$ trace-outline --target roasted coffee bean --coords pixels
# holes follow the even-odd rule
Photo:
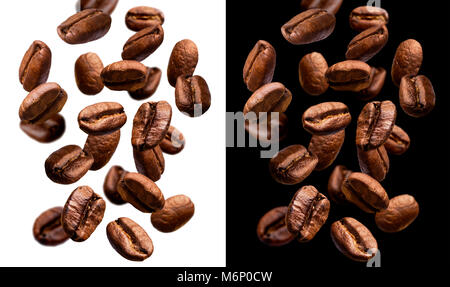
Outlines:
[[[403,42],[398,46],[393,62],[391,72],[392,79],[395,85],[399,86],[402,78],[405,76],[416,76],[418,73],[422,64],[423,58],[423,52],[422,47],[420,43],[413,39],[410,39]]]
[[[323,135],[339,131],[343,129],[350,124],[351,120],[351,115],[347,106],[340,102],[326,102],[313,106],[307,109],[304,113],[302,117],[302,123],[305,130],[314,135]]]
[[[104,182],[103,187],[104,193],[108,200],[115,204],[121,205],[122,204],[127,203],[121,197],[117,190],[117,185],[119,182],[128,172],[125,170],[120,166],[115,165],[111,167],[106,176]]]
[[[270,173],[277,182],[288,185],[298,184],[308,177],[315,168],[318,162],[317,156],[311,153],[302,145],[292,145],[283,149],[270,160],[269,167]]]
[[[379,7],[371,6],[363,6],[355,8],[351,13],[350,16],[350,27],[354,30],[359,31],[363,31],[370,28],[375,26],[384,25],[388,24],[389,20],[389,15],[386,10]]]
[[[328,69],[328,65],[324,57],[320,53],[314,52],[304,56],[299,63],[298,72],[299,70],[299,81],[304,91],[310,95],[320,95],[326,92],[329,86],[326,78],[325,74]]]
[[[19,109],[19,116],[22,121],[33,124],[42,123],[51,118],[61,111],[67,100],[67,94],[65,90],[60,87],[57,83],[44,83],[32,90],[24,99]]]
[[[159,145],[163,153],[170,154],[172,155],[177,154],[183,150],[185,145],[185,139],[183,135],[179,130],[172,126],[170,126],[167,133],[163,140]]]
[[[161,25],[157,24],[154,24],[150,26],[141,30],[134,35],[128,39],[123,48],[122,59],[127,60],[132,60],[141,61],[145,59],[154,52],[162,44],[164,37],[164,31]]]
[[[372,67],[371,72],[371,82],[368,88],[364,89],[365,90],[360,91],[358,98],[362,100],[370,100],[378,96],[382,89],[384,85],[386,76],[386,70],[383,68],[376,68]]]
[[[19,70],[19,78],[20,82],[25,90],[29,92],[41,84],[45,83],[47,81],[50,71],[52,54],[50,49],[44,42],[36,40],[31,45],[26,52],[21,62]]]
[[[164,16],[163,12],[158,9],[146,6],[140,6],[132,8],[128,11],[125,17],[125,22],[127,27],[131,30],[135,31],[139,31],[148,27],[155,25],[162,25],[164,22]]]
[[[328,37],[334,30],[336,22],[336,19],[334,15],[322,9],[310,9],[303,12],[294,17],[281,27],[281,31],[284,38],[289,42],[296,45],[308,44],[322,40]]]
[[[127,117],[121,104],[114,102],[101,102],[88,106],[81,111],[78,116],[78,122],[80,129],[89,134],[99,135],[119,130],[127,121]]]
[[[245,120],[245,129],[250,135],[256,139],[261,142],[268,143],[274,141],[280,141],[284,140],[287,136],[288,132],[288,117],[283,113],[271,113],[266,117],[261,117],[257,120]],[[272,134],[274,135],[272,138]]]
[[[378,247],[377,242],[370,231],[362,224],[354,218],[347,217],[335,222],[331,226],[331,237],[337,249],[347,257],[352,260],[360,262],[365,262],[375,256],[378,251]]]
[[[365,151],[377,148],[384,144],[390,135],[395,124],[397,114],[395,105],[390,101],[382,101],[384,102],[375,101],[366,104],[358,118],[356,136],[356,146]]]
[[[360,150],[362,149],[357,148],[357,154],[360,168],[362,172],[369,175],[375,179],[380,182],[384,180],[389,170],[390,163],[388,155],[384,146],[380,146],[380,147],[366,151]]]
[[[211,103],[211,96],[209,88],[205,80],[201,76],[195,75],[197,76],[182,76],[178,77],[175,89],[175,99],[178,110],[187,115],[191,117],[198,117],[202,115],[207,112],[210,107]]]
[[[37,217],[34,223],[33,228],[33,233],[34,237],[40,244],[48,246],[55,246],[64,243],[69,237],[65,232],[62,226],[61,221],[62,207],[55,207],[45,211]]]
[[[111,18],[108,14],[104,13],[100,10],[94,9],[86,9],[73,15],[58,26],[57,31],[60,38],[68,44],[81,44],[96,40],[104,36],[109,31],[111,24]]]
[[[400,86],[399,99],[400,97],[400,105],[404,112],[410,116],[417,118],[422,117],[430,113],[434,109],[435,105],[436,98],[434,89],[432,84],[430,80],[425,76],[420,75],[418,76],[406,76],[402,78]]]
[[[149,213],[162,209],[165,203],[164,197],[162,193],[158,187],[152,180],[141,174],[137,173],[129,172],[118,182],[117,189],[122,199],[133,205],[134,207],[142,212]]]
[[[93,156],[82,150],[79,146],[73,145],[68,145],[52,153],[45,161],[45,170],[49,179],[56,183],[63,184],[70,184],[74,183],[83,177],[91,167],[94,162]]]
[[[154,247],[151,239],[142,227],[130,219],[125,217],[121,217],[114,221],[110,222],[107,226],[107,236],[109,241],[112,246],[120,255],[129,260],[136,261],[142,261],[148,258],[152,255]]]
[[[276,64],[276,52],[271,44],[263,40],[259,40],[253,48],[249,54],[245,63],[243,70],[243,76],[244,82],[249,90],[253,92],[263,85],[271,82],[272,80]]]
[[[325,169],[331,165],[334,161],[338,155],[344,142],[345,138],[345,129],[337,132],[329,134],[323,135],[313,135],[309,144],[308,149],[309,151],[317,156],[318,162],[315,168],[316,171],[320,171]]]
[[[101,77],[106,87],[112,90],[120,91],[122,90],[131,91],[135,91],[144,87],[146,83],[147,67],[139,62],[135,61],[120,61],[111,64],[104,68],[101,73]]]
[[[33,124],[22,121],[21,120],[20,127],[28,136],[37,141],[43,143],[49,143],[57,140],[64,134],[65,130],[65,121],[63,115],[57,114],[42,123]]]
[[[378,211],[383,210],[387,208],[389,204],[389,199],[387,194],[385,190],[377,180],[370,176],[366,174],[357,172],[353,172],[345,179],[342,185],[342,191],[348,201],[354,204],[362,210],[368,213],[374,213]]]
[[[315,8],[325,9],[326,10],[330,13],[332,14],[336,14],[340,8],[343,1],[344,0],[302,0],[300,5],[302,9],[307,10]]]
[[[352,173],[352,171],[347,169],[345,166],[341,165],[337,165],[331,174],[328,183],[328,189],[327,187],[328,194],[331,200],[339,204],[344,204],[348,203],[347,199],[346,199],[344,194],[342,191],[342,184],[347,177]]]
[[[165,162],[160,146],[156,146],[151,149],[146,149],[141,151],[133,148],[133,155],[135,163],[136,168],[138,172],[146,176],[155,182],[159,180],[164,172],[165,166]]]
[[[292,98],[292,94],[284,85],[280,83],[274,82],[265,85],[256,90],[248,100],[245,105],[243,111],[244,115],[250,112],[256,113],[258,117],[260,113],[267,113],[278,112],[282,113],[286,111],[291,102]]]
[[[184,75],[192,76],[194,72],[198,62],[198,50],[196,44],[192,41],[188,39],[184,39],[176,43],[171,53],[168,65],[167,72],[167,77],[169,82],[172,87],[175,87],[179,76],[186,76]]]
[[[133,121],[132,138],[131,140],[133,148],[142,151],[142,150],[151,149],[158,145],[164,138],[170,126],[172,111],[170,104],[165,101],[161,101],[159,102],[148,102],[141,105],[136,114]]]
[[[375,222],[379,229],[385,232],[391,233],[398,232],[403,230],[411,224],[417,217],[419,213],[419,206],[414,197],[410,195],[405,194],[395,197],[390,200],[389,207],[385,210],[376,213],[375,218]]]
[[[82,186],[75,189],[71,194],[66,202],[62,213],[61,220],[64,230],[72,240],[79,242],[85,241],[90,237],[102,220],[105,212],[106,205],[105,201],[88,186]]]
[[[118,130],[113,132],[99,135],[89,135],[87,139],[84,147],[84,151],[93,156],[94,162],[89,170],[98,170],[105,166],[109,162],[115,151],[119,143],[120,139],[120,130]]]
[[[257,227],[257,235],[260,241],[265,244],[269,246],[281,246],[285,245],[289,243],[296,237],[288,231],[286,225],[285,220],[288,207],[284,206],[282,207],[277,207],[267,212],[259,221]]]
[[[147,71],[145,83],[144,87],[135,91],[132,91],[128,92],[129,94],[133,99],[140,100],[146,99],[150,97],[154,94],[158,87],[159,86],[162,73],[160,69],[156,67],[151,67],[153,68],[147,68]]]
[[[177,195],[171,197],[167,199],[163,209],[157,211],[151,214],[151,222],[154,228],[155,228],[159,231],[167,233],[168,232],[172,232],[177,230],[186,224],[192,217],[194,215],[195,209],[194,205],[190,198],[184,195]]]
[[[385,142],[384,146],[386,150],[389,154],[398,155],[405,153],[408,149],[410,145],[410,139],[407,133],[402,129],[399,126],[395,125],[387,141]]]
[[[77,85],[81,92],[87,95],[95,95],[101,92],[104,86],[103,82],[100,75],[104,67],[102,62],[100,58],[97,54],[93,53],[87,53],[80,56],[77,60],[75,64],[75,77]]]
[[[313,239],[325,222],[327,220],[330,208],[330,201],[313,186],[305,186],[297,191],[290,203],[288,209],[286,216],[286,224],[288,231],[295,235],[298,241],[303,242],[307,242]]]
[[[358,92],[362,90],[367,89],[370,85],[371,67],[365,63],[361,61],[351,60],[340,62],[332,66],[328,69],[326,73],[326,77],[331,88],[338,91],[347,91]]]
[[[90,9],[93,8],[101,10],[105,13],[111,15],[115,8],[118,2],[118,0],[80,0],[80,10]]]
[[[388,30],[385,25],[380,26],[375,26],[367,29],[362,32],[358,35],[352,39],[348,46],[346,54],[346,59],[351,60],[358,60],[366,62],[379,53],[386,44],[388,40],[389,35]]]

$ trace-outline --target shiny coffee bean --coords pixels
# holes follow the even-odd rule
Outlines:
[[[291,242],[295,237],[287,229],[285,221],[286,215],[288,209],[286,206],[274,208],[267,212],[259,221],[257,227],[257,235],[259,240],[263,243],[269,246],[282,246],[287,244]]]
[[[410,116],[417,118],[422,117],[430,113],[434,109],[435,105],[436,97],[434,89],[432,84],[430,80],[425,76],[420,75],[418,76],[406,76],[402,78],[400,86],[399,98],[400,100],[400,105],[404,112]]]
[[[115,165],[111,167],[106,176],[104,182],[103,187],[104,193],[108,200],[115,204],[121,205],[127,203],[121,197],[117,190],[117,185],[119,182],[128,172],[125,170],[120,166]]]
[[[350,26],[353,30],[360,31],[360,32],[375,26],[384,25],[388,24],[389,20],[389,16],[388,12],[384,9],[379,7],[371,6],[361,6],[356,8],[351,12],[350,17]]]
[[[109,89],[119,91],[123,90],[130,91],[135,91],[144,87],[146,82],[147,67],[139,62],[135,61],[130,61],[121,61],[113,63],[104,68],[101,73],[101,77],[105,86]]]
[[[105,13],[111,15],[115,8],[118,2],[118,0],[80,0],[80,10],[90,9],[92,8],[101,10]]]
[[[95,95],[101,92],[104,86],[103,82],[100,75],[104,67],[102,62],[100,58],[97,54],[93,53],[87,53],[80,56],[77,60],[75,64],[75,75],[76,83],[81,92],[87,95]]]
[[[50,71],[52,54],[50,49],[44,42],[36,40],[31,45],[26,52],[21,62],[19,70],[19,78],[20,82],[25,90],[29,92],[41,84],[45,83],[47,81]]]
[[[288,133],[288,120],[287,116],[283,113],[279,113],[271,113],[264,117],[262,116],[256,120],[245,120],[245,128],[248,133],[253,137],[259,141],[264,143],[268,143],[274,141],[282,141],[287,137]]]
[[[261,113],[265,113],[278,112],[282,113],[286,111],[291,102],[292,98],[292,94],[284,85],[280,83],[274,82],[265,85],[256,90],[248,100],[245,105],[243,111],[244,115],[250,112],[256,113],[257,117]]]
[[[340,151],[345,139],[345,129],[337,132],[329,134],[323,135],[313,135],[309,144],[308,149],[310,152],[317,156],[318,160],[315,170],[320,171],[325,169],[330,166],[334,162]]]
[[[163,12],[158,9],[146,6],[139,6],[133,8],[128,11],[125,17],[125,21],[126,25],[129,29],[137,32],[148,27],[155,25],[162,25],[164,22],[164,16]]]
[[[78,116],[78,122],[80,129],[89,134],[99,135],[101,134],[108,133],[119,130],[127,121],[127,117],[121,104],[114,102],[101,102],[88,106],[81,111]]]
[[[165,160],[159,145],[151,149],[146,149],[141,151],[133,148],[133,155],[136,168],[139,173],[144,175],[151,179],[151,180],[155,182],[159,180],[164,172],[165,166]]]
[[[113,132],[99,135],[89,135],[84,146],[84,151],[93,156],[94,162],[89,170],[98,170],[105,166],[109,162],[115,151],[119,143],[120,139],[120,130],[118,130]]]
[[[384,146],[380,146],[380,147],[366,151],[360,150],[362,149],[357,148],[357,154],[360,168],[362,172],[369,175],[375,179],[380,182],[384,180],[386,176],[389,171],[390,163],[388,155]]]
[[[156,67],[151,67],[153,68],[147,68],[147,71],[145,83],[144,87],[135,91],[132,91],[128,92],[129,94],[133,99],[140,100],[146,99],[150,97],[154,94],[158,87],[159,86],[162,73],[160,69]]]
[[[164,37],[164,31],[161,25],[157,24],[154,24],[150,26],[141,30],[134,35],[128,39],[123,48],[122,57],[123,60],[132,60],[141,61],[145,59],[153,53],[162,44]]]
[[[49,143],[57,140],[64,134],[66,125],[65,126],[65,121],[63,115],[57,114],[42,123],[33,124],[22,121],[21,120],[20,127],[28,136],[37,141],[43,143]]]
[[[304,56],[299,63],[298,72],[299,70],[299,81],[304,91],[310,95],[320,95],[326,92],[329,86],[326,78],[325,74],[328,69],[328,65],[324,57],[320,53],[314,52]]]
[[[171,197],[167,199],[163,209],[157,211],[151,214],[151,222],[154,228],[155,228],[159,231],[167,233],[176,231],[187,223],[192,217],[194,215],[195,209],[194,205],[190,198],[184,195],[177,195]]]
[[[389,154],[398,155],[400,155],[404,153],[409,149],[410,143],[410,138],[408,134],[402,129],[399,126],[395,125],[388,139],[385,143],[384,146],[386,150]]]
[[[184,39],[176,43],[171,53],[168,65],[167,72],[167,76],[169,83],[172,87],[175,87],[179,76],[192,76],[194,72],[198,62],[198,50],[196,44],[192,41],[188,39]]]
[[[65,232],[62,226],[61,221],[62,207],[55,207],[45,211],[37,217],[34,223],[33,228],[33,233],[34,237],[40,244],[48,246],[55,246],[64,243],[69,237]]]
[[[389,207],[385,210],[376,213],[375,218],[375,222],[379,229],[385,232],[392,233],[401,231],[408,227],[417,217],[419,213],[419,206],[414,197],[410,195],[404,194],[395,197],[390,200]]]
[[[323,135],[339,131],[343,129],[350,124],[351,120],[351,115],[347,106],[340,102],[326,102],[313,106],[307,109],[304,113],[302,117],[302,123],[305,130],[314,135]]]
[[[365,63],[361,61],[351,60],[340,62],[330,67],[325,74],[329,84],[331,88],[337,91],[345,91],[358,92],[362,90],[367,89],[370,85],[371,67]]]
[[[393,62],[391,72],[392,79],[395,85],[399,86],[402,78],[405,76],[416,76],[418,73],[422,64],[423,58],[423,52],[421,44],[417,41],[413,39],[410,39],[403,42],[398,46]]]
[[[386,70],[383,68],[376,68],[372,67],[371,72],[371,82],[368,88],[367,88],[359,92],[358,98],[362,100],[370,100],[374,98],[379,95],[384,85],[386,76]]]
[[[198,117],[202,115],[208,111],[210,107],[211,103],[211,96],[209,88],[206,81],[200,76],[196,75],[197,76],[182,76],[178,77],[175,89],[175,97],[176,105],[179,111],[188,116],[193,117]]]
[[[336,203],[340,204],[344,204],[348,203],[347,199],[346,199],[344,194],[342,191],[342,184],[347,177],[352,173],[352,171],[347,169],[345,166],[341,165],[337,165],[331,174],[329,179],[327,188],[328,194],[331,200]]]
[[[325,9],[326,10],[330,13],[332,14],[336,14],[340,8],[343,1],[344,0],[302,0],[300,4],[300,5],[303,10],[307,10],[315,8]]]
[[[362,32],[358,35],[352,39],[348,46],[346,54],[346,59],[351,60],[358,60],[366,62],[372,58],[381,51],[381,50],[386,44],[388,40],[389,35],[388,30],[385,25],[380,26],[375,26],[367,29]]]
[[[249,90],[253,92],[262,86],[272,81],[273,76],[276,64],[276,52],[271,44],[263,40],[259,40],[250,52],[246,60],[243,70],[243,76],[244,82]]]
[[[167,133],[163,140],[159,145],[159,146],[164,153],[173,155],[177,154],[183,150],[185,145],[185,139],[183,135],[179,130],[172,126],[170,126]]]

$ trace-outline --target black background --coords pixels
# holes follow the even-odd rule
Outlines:
[[[398,111],[397,124],[409,133],[412,142],[410,148],[403,156],[390,156],[391,164],[388,176],[382,183],[391,198],[406,193],[413,195],[420,205],[420,214],[414,223],[402,232],[391,234],[383,233],[375,226],[374,215],[365,213],[354,207],[344,207],[332,203],[328,220],[313,240],[308,243],[292,242],[284,247],[268,247],[261,243],[256,236],[256,226],[260,217],[274,207],[288,205],[295,192],[304,185],[314,185],[325,195],[329,176],[336,164],[342,164],[355,171],[359,171],[354,140],[357,118],[365,102],[357,100],[351,93],[329,90],[322,96],[309,96],[301,89],[298,79],[298,63],[305,54],[315,51],[322,53],[330,66],[345,59],[346,46],[357,33],[349,28],[348,17],[353,8],[367,4],[367,1],[345,1],[337,15],[336,29],[330,37],[320,42],[302,46],[296,46],[289,43],[282,37],[280,29],[283,24],[300,12],[300,1],[271,1],[269,6],[260,1],[239,1],[227,1],[227,112],[241,111],[250,94],[242,80],[242,69],[248,54],[258,40],[262,39],[271,43],[277,51],[277,64],[273,81],[282,82],[293,93],[293,100],[286,113],[289,119],[289,137],[281,143],[281,148],[294,144],[309,145],[310,135],[302,129],[301,116],[308,107],[325,101],[341,101],[349,106],[353,118],[352,123],[346,130],[346,138],[343,148],[332,166],[321,172],[315,172],[299,185],[287,186],[276,183],[268,172],[269,159],[260,159],[260,148],[227,148],[227,266],[234,268],[252,268],[296,270],[301,273],[289,273],[294,277],[308,270],[349,268],[367,270],[364,263],[353,262],[341,254],[335,247],[329,234],[331,223],[345,216],[354,217],[367,226],[377,239],[381,255],[381,267],[385,270],[409,270],[416,268],[431,267],[436,270],[445,267],[449,253],[449,187],[448,183],[449,173],[448,163],[449,159],[449,77],[448,68],[449,36],[448,21],[449,1],[381,1],[382,7],[389,12],[389,42],[381,52],[369,61],[369,65],[386,68],[388,76],[381,94],[373,100],[391,100],[396,104]],[[435,109],[428,116],[417,119],[408,116],[399,108],[398,89],[392,82],[390,75],[391,65],[397,46],[403,41],[412,37],[421,43],[424,51],[424,62],[419,73],[428,76],[433,84],[437,97]]]

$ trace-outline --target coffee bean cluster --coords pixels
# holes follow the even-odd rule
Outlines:
[[[180,228],[190,220],[194,213],[194,205],[187,195],[177,195],[166,199],[155,182],[161,178],[165,168],[163,152],[175,155],[184,149],[185,139],[181,132],[171,125],[172,108],[167,101],[142,103],[134,118],[131,140],[137,172],[129,172],[118,166],[112,166],[104,181],[104,193],[108,200],[117,205],[128,203],[141,212],[151,213],[151,224],[160,232],[172,232]],[[105,86],[113,91],[127,91],[132,99],[143,100],[152,96],[160,85],[161,71],[158,67],[147,67],[141,62],[153,53],[162,44],[164,37],[164,13],[156,8],[142,6],[130,9],[125,17],[126,26],[137,33],[129,38],[123,47],[122,60],[104,67],[101,58],[95,53],[82,54],[75,62],[75,80],[80,91],[87,95],[95,95],[101,92]],[[45,162],[45,171],[49,179],[58,184],[72,184],[78,181],[90,170],[99,170],[109,162],[119,143],[121,136],[120,128],[128,121],[124,107],[118,102],[99,102],[86,107],[78,114],[78,123],[81,130],[87,134],[87,139],[83,148],[77,145],[64,146],[51,154]],[[65,130],[65,119],[59,114],[68,99],[68,93],[56,83],[47,82],[51,65],[51,49],[43,41],[34,41],[23,57],[19,72],[20,82],[29,93],[22,102],[19,111],[21,129],[32,138],[40,142],[52,142],[61,137]],[[36,219],[33,230],[36,240],[44,245],[58,245],[69,239],[79,242],[87,240],[103,219],[106,207],[106,201],[88,186],[79,186],[71,193],[64,206],[48,209]],[[201,76],[193,75],[198,62],[198,52],[196,44],[186,38],[176,44],[170,57],[167,72],[169,84],[175,87],[176,104],[179,111],[190,117],[199,117],[210,108],[211,96],[207,83]],[[78,2],[80,10],[57,27],[57,33],[63,41],[69,44],[81,44],[96,40],[108,33],[112,20],[110,15],[119,1],[82,1]],[[153,242],[143,228],[129,218],[120,218],[107,225],[107,236],[113,248],[126,259],[140,261],[150,257],[153,251]]]
[[[405,194],[390,199],[382,184],[389,170],[389,154],[400,155],[408,150],[410,143],[409,135],[396,124],[397,108],[392,101],[371,101],[365,105],[357,119],[356,148],[361,172],[351,171],[341,165],[336,166],[328,181],[328,196],[335,205],[353,204],[365,212],[375,214],[376,225],[384,232],[399,232],[411,224],[419,214],[419,206],[413,196]],[[387,74],[385,68],[369,66],[366,62],[376,55],[387,44],[389,15],[387,11],[378,7],[364,6],[353,9],[349,18],[351,28],[360,33],[349,43],[345,56],[346,60],[335,64],[330,67],[322,54],[315,52],[305,55],[301,60],[298,67],[300,85],[307,94],[314,96],[322,95],[330,88],[336,91],[352,92],[362,101],[370,101],[380,93]],[[288,146],[277,153],[269,162],[269,171],[274,180],[285,185],[301,184],[313,171],[321,171],[331,166],[339,153],[345,139],[345,130],[352,120],[348,107],[343,102],[323,102],[309,108],[303,113],[302,120],[303,128],[312,136],[308,147],[299,144]],[[284,113],[290,105],[292,94],[283,84],[272,82],[276,61],[276,50],[268,41],[259,40],[249,54],[243,68],[243,80],[252,94],[245,105],[243,112],[245,116],[256,115],[253,119],[246,117],[246,129],[248,133],[263,142],[282,141],[287,135],[287,118]],[[258,238],[267,245],[278,246],[286,244],[296,238],[300,243],[312,240],[326,221],[332,204],[328,198],[313,186],[303,186],[296,193],[288,206],[277,207],[267,212],[260,220],[257,227]],[[426,76],[418,75],[423,59],[422,47],[416,40],[410,39],[400,44],[394,57],[391,73],[393,83],[399,87],[399,105],[407,115],[414,117],[424,117],[434,109],[435,95],[432,84]],[[281,27],[282,36],[293,45],[304,45],[325,39],[333,32],[336,22],[335,16],[343,0],[315,1],[302,0],[303,11]],[[371,232],[360,222],[350,217],[346,217],[331,224],[331,237],[338,250],[352,260],[366,262],[378,252],[378,244]],[[271,133],[279,130],[279,137]]]

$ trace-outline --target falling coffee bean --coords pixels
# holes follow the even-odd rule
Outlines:
[[[256,90],[252,95],[247,101],[245,105],[243,110],[243,114],[246,115],[250,112],[256,113],[257,117],[261,113],[267,113],[278,112],[282,113],[286,111],[291,102],[292,98],[292,94],[284,85],[280,83],[274,82],[265,85]]]
[[[351,60],[345,60],[347,61],[340,62],[330,67],[327,71],[325,75],[331,88],[337,91],[345,91],[358,92],[368,88],[371,82],[371,67],[365,63],[361,61]]]
[[[192,217],[194,215],[195,209],[194,205],[190,198],[184,195],[177,195],[171,197],[167,199],[165,205],[162,209],[152,213],[151,218],[151,222],[154,228],[161,232],[167,233],[176,231],[187,223]]]
[[[77,60],[75,64],[75,77],[77,85],[81,92],[87,95],[95,95],[101,92],[104,86],[103,82],[100,75],[104,67],[102,62],[100,58],[97,54],[93,53],[87,53],[80,56]]]
[[[352,172],[352,171],[347,169],[345,166],[341,165],[337,165],[331,174],[329,179],[327,188],[328,194],[331,200],[339,204],[344,204],[348,203],[347,199],[346,199],[344,194],[342,191],[342,184],[345,180]]]
[[[360,168],[362,172],[371,176],[375,179],[380,182],[384,180],[389,170],[390,163],[388,155],[384,146],[380,146],[380,147],[366,151],[357,148],[357,154]]]
[[[111,15],[115,8],[117,6],[118,0],[80,0],[80,11],[82,10],[89,9],[93,8],[101,10],[105,13]]]
[[[99,135],[116,131],[120,129],[127,121],[127,117],[121,104],[114,102],[101,102],[88,106],[81,111],[78,116],[78,122],[80,129],[89,134]]]
[[[132,60],[141,61],[145,59],[158,49],[158,47],[162,44],[164,37],[164,31],[161,25],[157,24],[154,24],[150,26],[141,30],[134,35],[128,39],[123,48],[122,57],[123,60]]]
[[[253,92],[263,85],[271,82],[272,80],[276,64],[276,52],[271,44],[263,40],[259,40],[253,48],[249,54],[245,63],[243,70],[243,76],[244,82],[249,90]]]
[[[371,77],[370,75],[371,81],[369,87],[365,89],[360,91],[359,94],[358,98],[362,100],[370,100],[374,98],[379,95],[384,85],[386,77],[387,74],[385,69],[383,68],[373,68],[372,66],[371,73]]]
[[[135,61],[126,60],[113,63],[104,68],[101,73],[101,77],[106,87],[112,90],[119,91],[125,90],[128,91],[135,91],[144,87],[146,83],[147,67],[139,62]]]
[[[379,7],[371,6],[361,6],[356,8],[351,12],[350,17],[350,26],[353,30],[360,31],[360,32],[375,26],[384,25],[388,24],[389,18],[388,12],[384,9]]]
[[[421,44],[417,41],[413,39],[410,39],[403,42],[398,46],[393,62],[391,72],[392,79],[395,85],[399,86],[402,78],[405,76],[416,76],[418,73],[422,64],[423,58],[423,52]]]
[[[179,130],[172,126],[170,126],[166,135],[162,142],[158,145],[164,153],[173,155],[177,154],[183,150],[185,145],[185,139],[183,135]]]
[[[395,125],[388,139],[385,143],[384,146],[389,154],[398,155],[405,153],[408,149],[410,145],[410,138],[408,134],[402,129],[399,126]]]
[[[274,208],[267,212],[259,221],[257,227],[257,235],[260,241],[265,244],[269,246],[281,246],[285,245],[289,243],[296,237],[288,231],[286,225],[285,220],[288,207],[284,206]]]
[[[85,144],[84,149],[88,154],[92,155],[94,162],[89,170],[98,170],[105,166],[109,162],[115,151],[119,143],[120,139],[120,130],[118,130],[113,132],[99,135],[90,134],[87,139]]]
[[[401,81],[400,88],[399,97],[400,101],[400,105],[404,112],[410,116],[417,118],[425,116],[433,110],[435,106],[436,97],[434,89],[432,84],[430,80],[425,76],[420,75],[418,76],[404,76]]]
[[[164,16],[163,12],[158,9],[152,7],[144,6],[140,6],[132,8],[128,11],[125,17],[125,22],[127,27],[131,30],[136,32],[148,27],[155,25],[162,25],[164,22]]]
[[[169,83],[172,87],[175,87],[177,82],[178,77],[183,76],[192,76],[194,72],[198,62],[198,50],[196,44],[192,41],[188,39],[184,39],[176,43],[171,53],[169,60],[167,71],[167,76]]]
[[[304,91],[310,95],[320,95],[326,92],[329,86],[326,78],[325,74],[328,69],[328,65],[324,57],[320,53],[314,52],[304,56],[299,63],[298,72],[299,70],[299,81]]]
[[[130,91],[128,92],[131,97],[136,100],[141,100],[146,99],[150,97],[154,94],[158,87],[159,86],[162,73],[160,69],[156,67],[151,67],[153,68],[147,68],[147,71],[145,83],[144,87],[135,91]]]
[[[41,84],[45,83],[47,81],[50,71],[52,54],[50,49],[44,42],[36,40],[31,45],[26,52],[21,62],[19,70],[19,78],[20,82],[25,90],[29,92]]]
[[[20,127],[28,136],[37,141],[43,143],[49,143],[57,140],[64,134],[66,125],[65,126],[65,121],[63,116],[59,114],[56,114],[44,122],[40,123],[32,124],[25,121],[20,121]]]
[[[388,30],[385,25],[380,26],[375,26],[367,29],[362,32],[358,35],[352,39],[348,46],[346,54],[346,59],[351,60],[358,60],[366,62],[379,53],[386,44],[388,40]]]
[[[351,115],[347,106],[340,102],[326,102],[313,106],[307,109],[302,116],[302,120],[303,126],[305,130],[314,135],[323,135],[339,131],[343,129],[350,124],[351,120]]]
[[[103,187],[104,193],[108,200],[115,204],[119,205],[127,203],[121,197],[117,190],[117,185],[119,182],[128,172],[125,170],[120,166],[115,165],[111,167],[106,176],[104,182]]]
[[[182,76],[178,77],[175,89],[175,99],[178,110],[187,115],[191,117],[198,117],[202,115],[208,111],[210,107],[211,103],[211,96],[209,88],[205,80],[201,76],[195,75],[197,76]]]
[[[165,160],[159,145],[158,145],[151,149],[140,150],[133,148],[133,155],[136,168],[139,173],[144,175],[151,179],[151,180],[155,182],[159,180],[164,172],[165,166]]]
[[[338,155],[344,142],[345,138],[345,129],[337,132],[329,134],[323,135],[313,135],[309,144],[308,149],[310,152],[317,156],[318,162],[315,168],[316,171],[320,171],[325,169],[331,165],[334,161]]]
[[[390,200],[388,208],[382,211],[376,213],[375,217],[375,221],[378,228],[385,232],[391,233],[398,232],[403,230],[411,224],[417,217],[419,213],[419,206],[414,197],[410,195],[405,194],[395,197]]]
[[[34,223],[33,228],[33,233],[34,237],[40,244],[48,246],[55,246],[64,243],[69,237],[65,232],[62,226],[61,221],[62,207],[55,207],[45,211],[37,217]]]
[[[332,14],[336,14],[340,8],[342,4],[343,0],[302,0],[300,4],[300,5],[303,10],[307,10],[315,8],[325,9],[326,10],[330,13]]]

